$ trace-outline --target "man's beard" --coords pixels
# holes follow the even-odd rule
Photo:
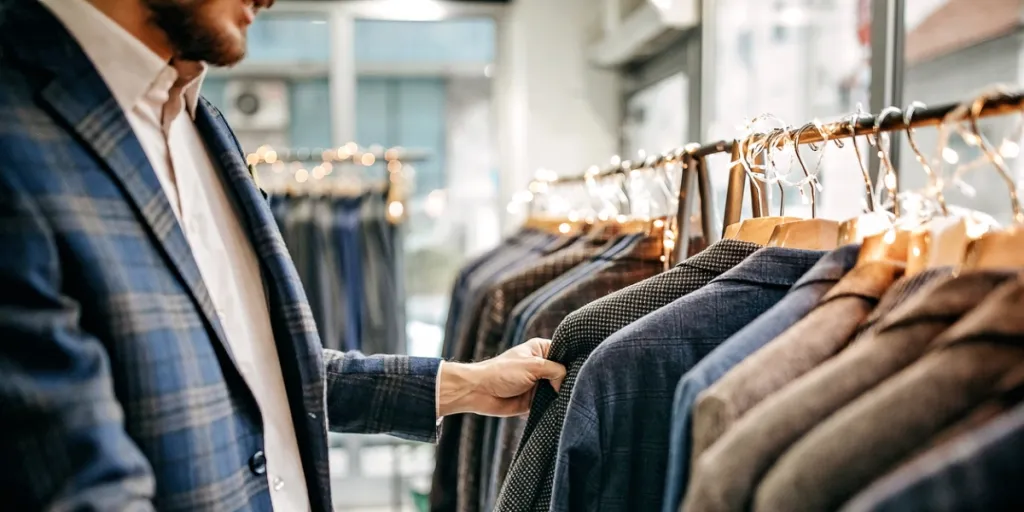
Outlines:
[[[244,57],[246,44],[244,38],[240,41],[230,35],[218,31],[214,22],[204,17],[204,7],[207,0],[144,0],[152,15],[151,21],[164,32],[175,53],[175,58],[185,60],[202,61],[215,66],[230,66],[236,64]]]

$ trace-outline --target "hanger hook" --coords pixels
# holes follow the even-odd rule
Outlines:
[[[848,126],[852,141],[852,145],[855,152],[857,162],[865,185],[866,197],[866,202],[869,212],[874,212],[876,203],[873,184],[868,171],[864,164],[864,160],[859,148],[857,140],[857,123],[861,117],[862,111],[858,108],[857,112],[850,115]],[[836,140],[837,146],[843,147],[837,138]]]
[[[678,207],[678,195],[674,193],[670,185],[671,179],[668,168],[670,164],[677,161],[675,154],[664,153],[648,160],[648,167],[653,170],[654,180],[664,194],[666,207],[671,212],[673,206]]]
[[[786,133],[786,128],[781,128],[765,134],[764,145],[765,159],[766,161],[764,173],[766,184],[769,178],[767,170],[768,164],[771,165],[776,175],[775,181],[779,190],[780,198],[780,204],[779,217],[785,217],[785,191],[781,180],[778,176],[778,166],[775,161],[775,151],[778,149],[776,141]]]
[[[796,159],[800,166],[805,178],[809,179],[810,191],[811,219],[816,218],[816,190],[811,175],[806,166],[799,151],[800,143],[800,138],[803,132],[809,128],[816,127],[815,123],[809,123],[796,130],[794,137],[794,150]],[[813,151],[815,146],[811,145]],[[817,174],[818,169],[814,170]]]
[[[970,110],[969,125],[981,148],[988,159],[993,165],[1007,186],[1010,197],[1012,211],[1015,223],[1024,225],[1024,216],[1022,212],[1015,182],[1006,166],[1004,158],[998,152],[993,149],[978,127],[978,120],[988,101],[1004,94],[1002,90],[992,93],[982,94],[972,102]]]
[[[928,160],[921,151],[914,138],[913,122],[913,115],[916,109],[923,109],[928,107],[922,102],[918,101],[913,101],[906,109],[904,115],[904,123],[906,127],[905,131],[909,145],[914,153],[917,160],[921,165],[929,180],[935,199],[939,206],[943,216],[948,216],[949,212],[943,191],[943,185],[940,180],[936,175]]]
[[[760,168],[763,176],[762,182],[768,185],[771,179],[768,174],[769,165],[777,167],[774,161],[774,155],[772,152],[776,144],[775,140],[777,139],[780,129],[775,129],[766,133],[759,133],[752,136],[748,146],[748,160],[751,153],[764,156],[764,163],[760,164],[751,164],[751,168]],[[783,187],[780,181],[776,178],[775,184],[778,186],[780,194],[780,216],[783,216],[785,200]],[[751,180],[758,180],[752,173]],[[770,203],[770,195],[766,200]],[[752,139],[757,136],[757,140]],[[767,188],[763,189],[767,192]]]
[[[878,151],[879,158],[885,169],[885,174],[883,178],[883,184],[888,192],[891,200],[893,201],[893,213],[898,218],[900,209],[897,194],[898,181],[895,169],[888,154],[890,142],[888,135],[883,137],[882,124],[890,115],[903,113],[898,107],[890,106],[882,110],[876,118],[873,131],[874,137],[874,144]]]

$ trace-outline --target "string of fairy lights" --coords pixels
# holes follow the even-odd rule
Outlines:
[[[394,222],[400,221],[405,213],[405,188],[413,170],[404,160],[411,156],[401,147],[384,148],[379,146],[364,148],[353,142],[334,148],[286,148],[276,149],[269,145],[261,145],[253,152],[246,155],[246,163],[258,170],[270,167],[271,181],[282,185],[290,193],[313,186],[312,192],[321,193],[332,186],[342,186],[343,194],[360,193],[363,185],[360,168],[369,168],[383,163],[388,174],[386,186],[388,191],[387,206],[388,219]],[[335,171],[343,166],[355,167],[357,172],[339,176]],[[333,175],[339,179],[326,179]]]

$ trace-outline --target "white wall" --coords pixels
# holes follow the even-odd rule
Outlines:
[[[587,62],[587,43],[599,25],[599,11],[592,0],[518,0],[512,3],[502,24],[499,45],[499,62],[496,72],[495,100],[498,107],[498,141],[501,175],[501,205],[507,204],[515,191],[525,188],[537,169],[544,168],[563,173],[578,173],[614,154],[619,146],[621,99],[618,72],[592,69]],[[517,225],[519,219],[508,218],[505,227]]]

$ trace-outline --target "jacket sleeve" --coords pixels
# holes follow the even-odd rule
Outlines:
[[[435,443],[438,436],[438,419],[436,415],[437,381],[441,359],[404,356],[384,355],[365,356],[357,352],[345,353],[324,349],[328,422],[330,430],[337,432],[360,433],[386,433],[405,439]]]
[[[144,455],[125,431],[123,411],[115,395],[108,354],[102,343],[81,329],[79,304],[62,294],[62,272],[56,240],[32,199],[5,183],[0,172],[0,412],[0,494],[6,510],[152,510],[155,485],[152,470]]]

